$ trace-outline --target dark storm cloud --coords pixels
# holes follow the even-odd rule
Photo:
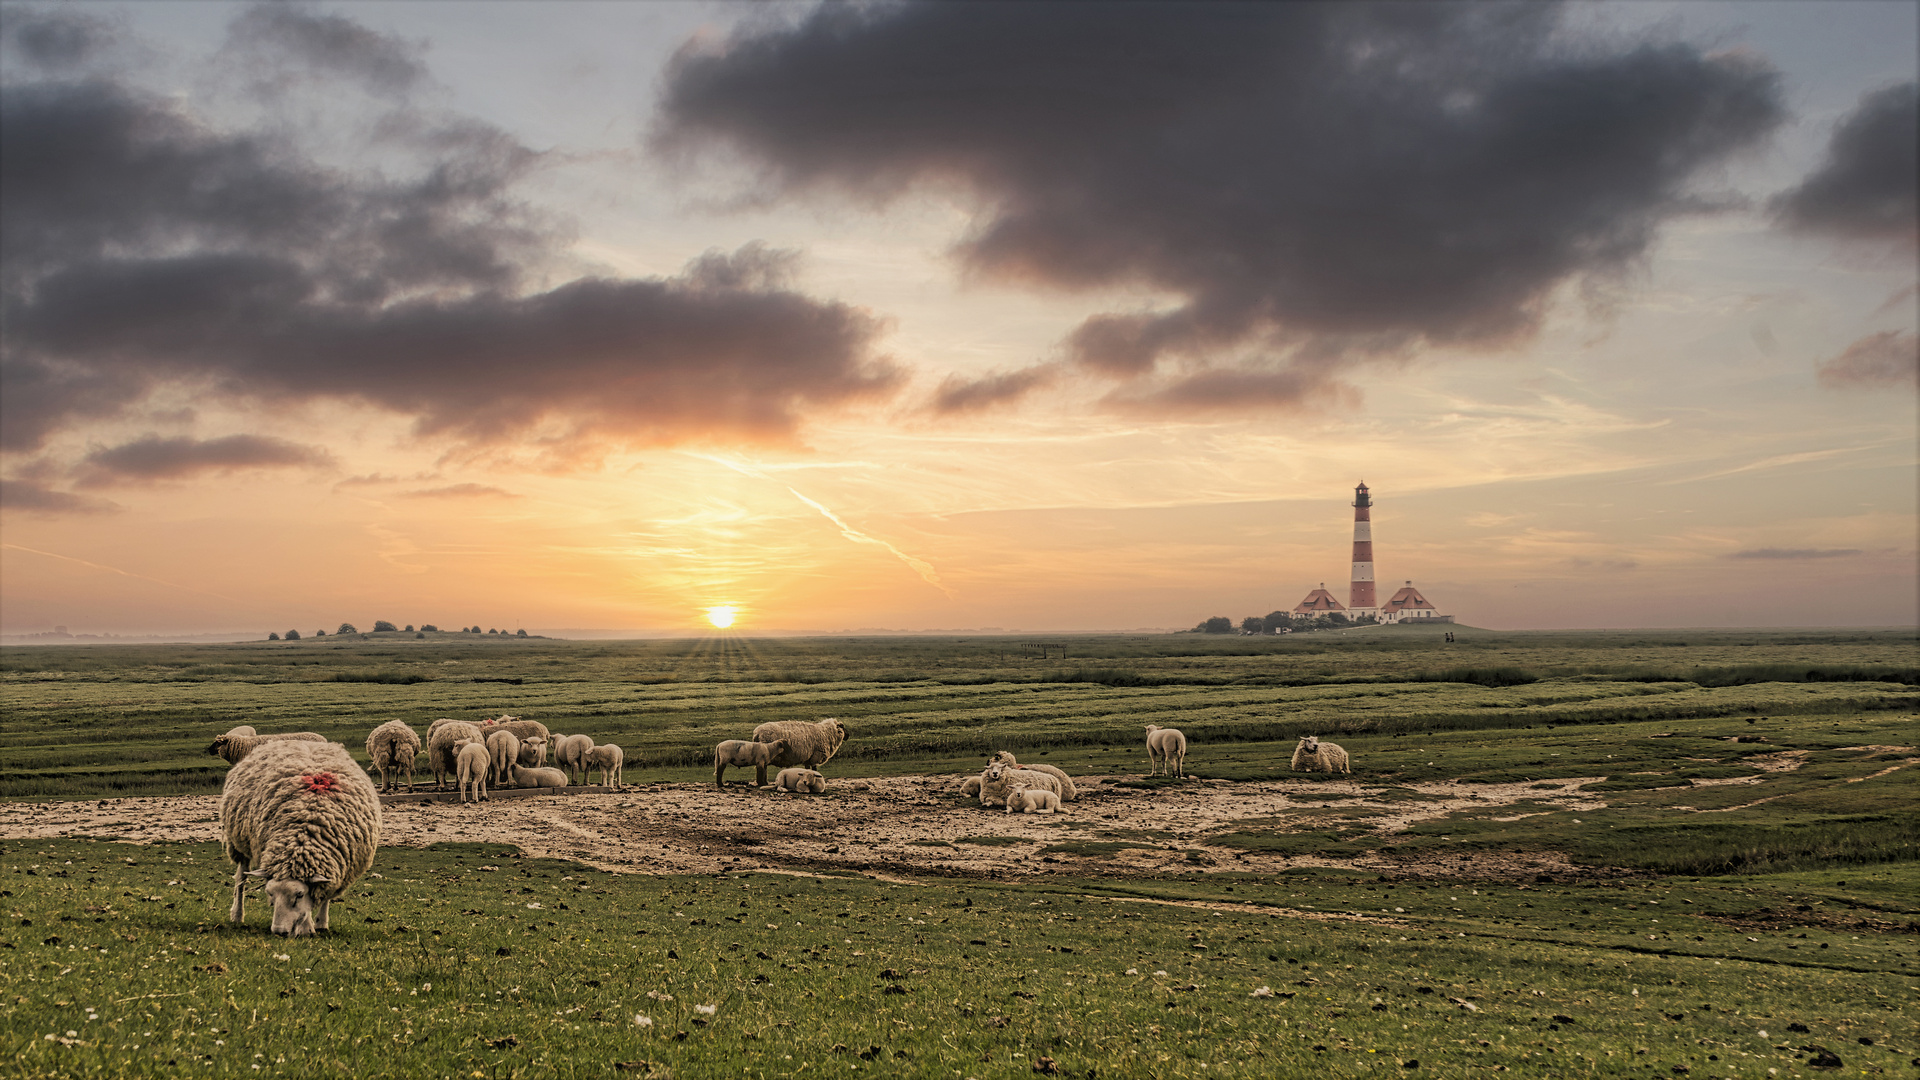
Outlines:
[[[1803,560],[1850,557],[1863,554],[1862,549],[1796,549],[1762,548],[1743,550],[1723,557],[1733,559],[1783,560]]]
[[[1920,136],[1920,84],[1909,82],[1865,94],[1855,110],[1835,125],[1823,164],[1797,187],[1776,198],[1775,208],[1782,222],[1791,228],[1852,239],[1891,240],[1913,244],[1920,233],[1915,224],[1920,217]]]
[[[104,20],[68,9],[46,10],[11,6],[4,20],[0,20],[0,43],[17,58],[34,66],[47,69],[64,69],[78,66],[95,57],[114,42],[117,35],[113,27]]]
[[[1502,344],[1533,332],[1549,293],[1563,283],[1615,274],[1644,255],[1663,221],[1702,206],[1696,184],[1709,168],[1756,143],[1780,121],[1776,74],[1756,60],[1668,42],[1616,47],[1560,40],[1558,7],[1536,4],[1208,4],[908,3],[822,6],[794,25],[744,30],[718,48],[690,45],[671,64],[654,145],[680,155],[723,144],[760,169],[762,199],[832,189],[878,203],[921,183],[962,188],[985,210],[955,253],[973,275],[1073,289],[1151,286],[1181,299],[1168,311],[1090,319],[1065,342],[1068,356],[1110,376],[1137,377],[1168,358],[1211,363],[1226,355],[1254,374],[1333,341],[1345,356],[1388,354],[1418,343]],[[1298,367],[1300,392],[1333,379],[1336,364]]]
[[[106,500],[57,490],[37,481],[17,479],[0,479],[0,509],[54,515],[67,515],[112,512],[121,508]]]
[[[1822,384],[1831,388],[1895,388],[1920,384],[1920,337],[1913,332],[1883,331],[1856,340],[1843,352],[1819,365],[1816,375]]]
[[[87,476],[82,482],[85,486],[102,486],[118,482],[179,479],[210,472],[229,472],[245,469],[299,467],[314,468],[332,466],[333,458],[323,449],[258,435],[237,435],[208,440],[153,436],[89,453],[83,461]]]
[[[419,432],[476,442],[516,440],[536,430],[545,447],[572,437],[635,445],[690,440],[792,440],[806,412],[892,391],[898,372],[870,349],[882,325],[860,309],[811,299],[788,285],[795,256],[757,246],[699,257],[682,276],[638,279],[583,278],[534,292],[525,283],[550,266],[566,232],[524,206],[514,188],[541,156],[487,125],[395,103],[377,114],[379,171],[323,164],[281,135],[219,128],[174,102],[106,78],[9,81],[0,102],[0,273],[7,329],[0,378],[0,448],[28,452],[87,420],[120,416],[163,387],[272,404],[328,399],[367,403],[412,417]],[[241,15],[227,49],[255,49],[398,91],[423,77],[407,48],[340,19],[265,7]]]
[[[428,79],[427,69],[419,58],[420,47],[371,30],[347,18],[314,12],[296,5],[276,3],[253,7],[236,18],[229,28],[230,42],[248,56],[256,85],[281,86],[294,75],[289,65],[349,78],[378,93],[403,94]]]

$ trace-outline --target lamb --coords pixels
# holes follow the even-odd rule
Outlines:
[[[458,770],[457,754],[459,743],[470,740],[484,744],[484,738],[478,726],[469,722],[441,718],[430,725],[428,736],[429,765],[435,775],[436,790],[446,790],[448,777],[454,777],[457,784]]]
[[[501,730],[509,731],[523,741],[535,737],[545,740],[552,738],[545,725],[537,721],[525,720],[504,713],[501,717],[483,721],[478,724],[484,735],[490,736],[493,732]]]
[[[963,783],[961,793],[963,797],[977,797],[981,789],[983,779],[978,775],[967,778]]]
[[[1006,813],[1054,813],[1060,811],[1061,797],[1053,792],[1033,787],[1023,782],[1018,782],[1008,789],[1006,797]]]
[[[520,759],[521,747],[519,739],[513,732],[496,727],[485,735],[485,745],[489,758],[489,782],[496,787],[505,783],[509,766]]]
[[[276,740],[260,745],[233,766],[225,779],[220,808],[225,849],[236,867],[230,921],[242,922],[244,885],[248,876],[266,878],[265,891],[273,903],[272,933],[298,937],[328,929],[329,905],[371,867],[380,838],[381,818],[378,793],[341,744],[298,740]]]
[[[253,736],[257,734],[256,730],[250,725],[241,725],[232,728],[224,734],[230,736]]]
[[[1150,776],[1157,775],[1164,767],[1169,775],[1184,776],[1184,760],[1187,750],[1187,739],[1181,731],[1149,724],[1145,729],[1150,761]]]
[[[752,737],[753,742],[768,743],[784,740],[788,745],[785,751],[765,764],[756,765],[756,786],[765,786],[767,765],[815,768],[830,761],[844,743],[847,735],[844,725],[837,719],[828,718],[817,722],[783,721],[764,723],[755,728]]]
[[[1029,787],[1049,791],[1057,797],[1060,792],[1060,781],[1050,774],[1023,769],[1011,769],[999,762],[993,762],[981,775],[980,800],[981,806],[1004,805],[1010,790],[1016,783],[1022,783]]]
[[[764,785],[766,765],[774,763],[776,758],[789,752],[791,748],[787,740],[777,739],[769,742],[738,740],[727,740],[716,745],[714,755],[714,781],[716,788],[724,788],[724,771],[730,766],[739,767],[754,766],[758,769],[755,787]]]
[[[367,738],[365,747],[370,760],[381,776],[381,791],[391,791],[400,772],[404,771],[408,791],[413,792],[414,763],[421,746],[420,737],[402,720],[391,720],[374,729]]]
[[[207,750],[208,755],[220,757],[232,765],[236,765],[262,745],[275,741],[326,742],[325,738],[317,733],[306,732],[254,735],[239,736],[228,734],[217,736]]]
[[[1059,796],[1062,801],[1077,801],[1077,789],[1071,778],[1063,771],[1053,766],[1045,764],[1032,764],[1020,765],[1011,751],[1004,750],[997,753],[992,760],[999,762],[1011,768],[1043,772],[1055,777],[1061,782]]]
[[[456,749],[457,772],[461,803],[466,803],[471,789],[474,802],[490,800],[487,790],[487,777],[491,767],[491,760],[486,746],[480,739],[466,739],[458,743]]]
[[[1317,736],[1302,736],[1291,761],[1291,768],[1296,771],[1315,771],[1351,773],[1349,755],[1344,748],[1336,744],[1319,740]]]
[[[538,736],[521,740],[519,752],[516,759],[518,764],[531,767],[543,767],[546,761],[547,740]]]
[[[825,793],[825,778],[818,772],[807,768],[792,767],[781,770],[775,780],[776,790],[797,793]]]
[[[567,773],[560,768],[532,767],[524,767],[517,764],[512,767],[511,778],[516,787],[556,788],[563,789],[569,786]]]
[[[624,755],[621,748],[613,744],[600,744],[591,748],[586,755],[585,764],[586,768],[599,768],[601,772],[601,784],[619,790],[623,784],[623,767]]]
[[[568,772],[570,781],[574,771],[578,771],[581,784],[586,784],[588,777],[587,754],[595,745],[593,739],[586,735],[557,736],[554,745],[555,764]]]

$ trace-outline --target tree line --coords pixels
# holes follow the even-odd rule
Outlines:
[[[416,638],[425,638],[426,634],[441,632],[435,624],[422,624],[417,631],[414,625],[408,624],[403,629],[386,620],[375,620],[370,633],[413,633]],[[511,636],[525,639],[531,635],[524,629],[509,632],[505,630],[490,628],[484,631],[476,624],[470,627],[463,626],[457,632],[462,634]],[[292,641],[301,640],[303,636],[298,629],[290,629],[284,633],[270,632],[266,640],[273,641],[283,640]],[[342,622],[332,634],[339,635],[352,635],[361,633],[351,622]],[[312,637],[325,637],[330,633],[323,628],[313,631]]]
[[[1343,611],[1315,616],[1297,615],[1287,611],[1274,611],[1265,616],[1247,616],[1238,623],[1237,632],[1244,634],[1267,634],[1376,624],[1378,619],[1370,615],[1351,620]],[[1215,616],[1203,620],[1189,632],[1216,634],[1236,633],[1236,625],[1229,617]]]

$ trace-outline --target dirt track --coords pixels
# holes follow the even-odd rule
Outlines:
[[[1262,829],[1324,830],[1327,808],[1346,810],[1387,834],[1455,811],[1525,802],[1588,810],[1603,804],[1578,790],[1587,780],[1560,781],[1552,791],[1533,783],[1465,786],[1448,783],[1410,785],[1431,798],[1419,801],[1372,799],[1369,785],[1340,781],[1237,783],[1202,781],[1153,791],[1115,785],[1113,776],[1079,779],[1081,797],[1058,815],[1009,815],[960,797],[954,776],[835,780],[823,796],[790,796],[734,785],[659,784],[636,787],[624,793],[507,800],[483,805],[416,803],[385,808],[383,844],[404,846],[481,841],[513,844],[528,855],[571,859],[608,870],[637,873],[710,873],[725,870],[852,871],[875,875],[1008,878],[1047,873],[1097,877],[1228,871],[1268,872],[1288,866],[1329,865],[1429,876],[1515,877],[1571,870],[1562,858],[1547,854],[1420,859],[1367,856],[1351,859],[1295,858],[1210,846],[1204,841],[1247,819],[1261,819]],[[135,842],[218,840],[218,796],[0,805],[0,839],[87,835]],[[1094,855],[1040,852],[1047,844],[1119,842],[1150,844]],[[1018,838],[1015,843],[961,843],[981,837]],[[1335,792],[1352,798],[1329,802]]]

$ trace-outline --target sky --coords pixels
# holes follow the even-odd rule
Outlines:
[[[1468,3],[228,3],[0,3],[0,633],[168,634],[332,629],[338,622],[694,633],[731,608],[736,632],[1137,630],[1288,610],[1321,583],[1346,600],[1355,484],[1368,484],[1380,595],[1408,580],[1460,623],[1493,628],[1915,625],[1920,622],[1915,163],[1920,6],[1905,2]]]

